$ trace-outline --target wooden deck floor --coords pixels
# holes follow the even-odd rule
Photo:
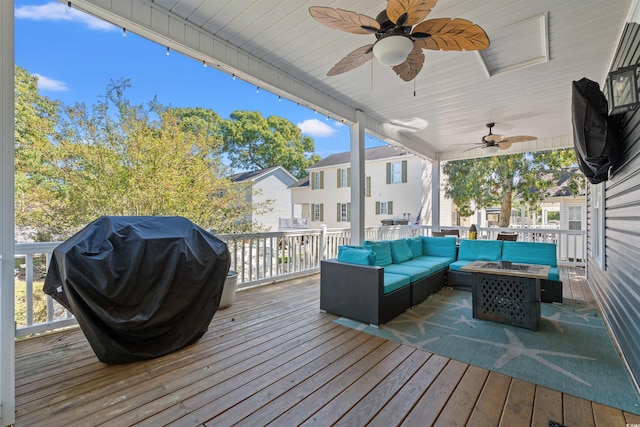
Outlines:
[[[624,426],[628,423],[640,423],[640,417],[476,367],[359,332],[336,324],[333,315],[319,313],[319,275],[239,292],[232,307],[217,312],[207,333],[196,343],[175,353],[150,361],[114,366],[98,362],[80,329],[21,340],[16,344],[16,380],[17,426],[83,426],[97,425],[120,426],[195,426],[262,425],[283,426],[369,425],[380,426],[464,426],[547,426],[549,419],[571,426]],[[590,299],[591,294],[579,270],[562,268],[565,298]]]

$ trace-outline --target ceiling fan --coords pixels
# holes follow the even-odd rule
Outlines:
[[[536,140],[538,137],[523,135],[511,136],[507,137],[497,134],[492,134],[492,129],[495,125],[495,123],[487,123],[486,125],[489,129],[489,134],[482,137],[482,142],[476,143],[480,147],[473,147],[462,152],[464,152],[480,148],[487,154],[494,154],[500,150],[505,150],[511,147],[512,143],[522,142]]]
[[[355,34],[375,34],[376,42],[358,48],[339,61],[326,75],[333,76],[352,70],[368,61],[375,56],[382,65],[391,66],[398,76],[405,81],[413,80],[423,67],[425,57],[422,49],[454,51],[468,50],[481,50],[489,47],[489,38],[481,27],[461,18],[441,18],[422,21],[436,4],[438,0],[389,0],[386,10],[381,11],[375,19],[365,15],[350,11],[319,6],[310,7],[309,12],[314,19],[331,28]]]

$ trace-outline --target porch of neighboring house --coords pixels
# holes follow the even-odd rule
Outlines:
[[[224,426],[233,424],[286,426],[299,425],[418,425],[547,426],[551,420],[570,426],[619,426],[640,423],[638,416],[383,339],[333,323],[336,316],[319,312],[319,274],[239,291],[232,306],[216,313],[207,333],[196,344],[160,358],[123,365],[106,365],[99,363],[79,327],[16,341],[16,426],[61,425],[147,425]],[[592,301],[593,297],[581,267],[560,267],[565,299]]]

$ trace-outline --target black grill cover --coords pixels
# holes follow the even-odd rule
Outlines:
[[[619,154],[617,144],[617,126],[612,126],[616,123],[608,118],[608,103],[598,84],[586,78],[572,83],[572,115],[574,142],[574,146],[580,169],[592,184],[597,184],[608,179],[610,169],[615,165]]]
[[[99,360],[104,363],[122,363],[157,357],[179,349],[196,341],[205,333],[218,307],[230,262],[228,248],[224,242],[182,217],[100,217],[55,249],[44,285],[44,291],[73,313]]]

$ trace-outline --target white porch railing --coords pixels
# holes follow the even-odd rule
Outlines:
[[[321,259],[336,258],[339,245],[350,244],[350,229],[323,229],[262,233],[228,234],[216,236],[227,243],[231,257],[231,269],[238,272],[238,288],[244,288],[319,272]],[[16,275],[16,338],[76,324],[75,318],[59,304],[42,292],[44,276],[48,268],[53,250],[59,243],[15,244],[16,264],[21,266]],[[479,228],[478,233],[479,238],[495,239],[499,231],[518,233],[518,241],[556,242],[558,254],[558,263],[563,265],[584,266],[586,257],[585,232],[578,230],[499,228]],[[365,238],[369,240],[385,240],[418,235],[430,235],[431,226],[397,225],[365,228]],[[449,229],[458,229],[461,238],[467,237],[467,229],[460,227],[442,227]]]
[[[310,226],[309,218],[279,218],[279,229],[308,229]]]

